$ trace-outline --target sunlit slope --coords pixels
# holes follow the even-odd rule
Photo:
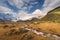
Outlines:
[[[48,14],[44,17],[41,19],[36,20],[36,19],[34,20],[35,22],[40,22],[41,24],[42,22],[57,22],[57,23],[60,23],[60,7],[58,7],[52,10],[52,11],[48,12]],[[33,21],[33,20],[32,21]]]
[[[60,7],[57,8],[49,12],[48,13],[45,17],[40,20],[42,23],[42,21],[45,22],[56,22],[60,23]]]

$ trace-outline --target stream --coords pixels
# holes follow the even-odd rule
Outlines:
[[[26,30],[30,31],[38,35],[49,38],[53,38],[57,40],[60,40],[60,36],[53,34],[49,34],[42,32],[40,32],[34,29],[30,28],[29,29],[27,25],[23,26],[25,27],[21,27],[24,28]]]

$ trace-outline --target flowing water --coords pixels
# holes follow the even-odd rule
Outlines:
[[[60,40],[60,36],[53,34],[49,34],[42,32],[40,32],[34,29],[26,27],[28,26],[26,25],[23,27],[21,28],[23,28],[36,34],[41,36],[53,39],[53,38],[57,40]]]

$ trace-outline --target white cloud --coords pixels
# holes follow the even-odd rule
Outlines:
[[[10,13],[11,15],[12,11],[12,10],[6,7],[0,6],[0,13],[7,13],[5,14]]]
[[[32,6],[38,3],[36,0],[8,0],[8,1],[10,4],[15,6],[19,9],[26,10],[30,10],[30,8],[34,7]],[[36,2],[31,2],[34,1]],[[29,7],[28,5],[29,3]]]
[[[50,11],[59,6],[60,6],[60,0],[45,0],[45,3],[44,3],[42,11],[46,13]]]
[[[38,9],[36,10],[31,14],[25,13],[24,11],[17,14],[15,14],[15,18],[17,18],[17,20],[29,20],[33,18],[39,18],[39,17],[44,15],[43,12]]]

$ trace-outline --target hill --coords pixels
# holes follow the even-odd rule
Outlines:
[[[55,22],[60,23],[60,7],[58,7],[49,12],[48,13],[44,18],[38,20],[36,21],[43,22]]]

